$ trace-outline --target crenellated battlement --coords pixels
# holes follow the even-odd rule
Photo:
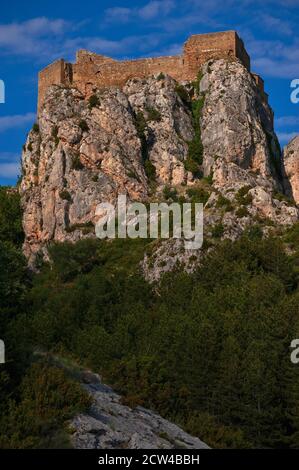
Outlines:
[[[168,74],[178,81],[190,81],[195,80],[202,64],[211,59],[228,58],[239,59],[250,72],[250,59],[243,42],[235,31],[213,33],[193,35],[185,42],[182,55],[119,61],[106,56],[83,50],[77,52],[75,64],[68,63],[61,59],[48,66],[39,73],[38,98],[38,110],[40,110],[48,87],[54,84],[77,87],[85,96],[91,94],[94,86],[101,88],[113,86],[121,87],[131,78],[137,77],[141,78],[160,73]],[[262,79],[258,75],[253,74],[257,84],[266,100],[267,96],[264,92]]]

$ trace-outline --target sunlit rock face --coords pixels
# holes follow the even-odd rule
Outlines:
[[[283,163],[285,174],[285,189],[288,196],[293,198],[299,206],[299,136],[298,136],[291,140],[284,150]]]
[[[142,79],[133,77],[121,88],[91,89],[86,95],[74,88],[55,85],[48,89],[38,121],[29,134],[24,149],[22,159],[23,176],[20,188],[24,212],[23,223],[26,237],[23,251],[32,265],[39,251],[46,253],[46,246],[53,241],[76,241],[82,238],[95,237],[96,211],[97,205],[102,202],[116,203],[118,195],[126,195],[128,201],[163,201],[165,186],[175,188],[182,200],[190,200],[187,189],[205,186],[208,192],[204,213],[205,237],[210,236],[213,225],[222,223],[223,231],[221,238],[235,239],[261,217],[275,224],[289,225],[298,220],[298,209],[287,200],[282,193],[286,187],[287,196],[293,196],[298,203],[299,195],[298,172],[298,138],[291,142],[285,152],[284,167],[282,171],[280,149],[273,127],[273,113],[251,74],[238,59],[221,59],[209,61],[203,65],[197,81],[179,83],[169,76],[161,74]],[[183,251],[181,241],[166,243],[163,249],[159,246],[159,254],[149,270],[146,257],[142,267],[149,280],[158,279],[161,273],[172,269],[181,262],[187,270],[192,270],[201,257],[200,249],[195,253]],[[229,211],[218,201],[220,195],[231,204]],[[194,163],[194,153],[201,155]]]

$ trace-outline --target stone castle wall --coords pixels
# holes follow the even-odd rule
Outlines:
[[[60,84],[74,86],[88,96],[94,87],[124,86],[128,79],[136,77],[142,78],[162,72],[171,76],[178,81],[188,81],[196,79],[198,73],[202,64],[211,59],[227,57],[240,60],[250,72],[250,59],[241,40],[235,31],[193,35],[185,42],[183,55],[120,61],[101,55],[82,50],[77,53],[76,63],[68,64],[62,59],[55,62],[41,71],[39,75],[38,110],[40,110],[48,87],[53,84]],[[255,79],[260,90],[264,93],[262,80],[256,74]]]

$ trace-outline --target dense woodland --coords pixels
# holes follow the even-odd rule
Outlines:
[[[219,242],[217,248],[206,255],[200,268],[192,275],[184,274],[178,265],[176,272],[165,275],[159,285],[150,286],[139,273],[139,262],[152,245],[150,240],[118,240],[112,241],[85,240],[73,245],[66,243],[50,247],[51,264],[41,264],[38,274],[28,271],[21,249],[23,238],[18,194],[0,188],[0,338],[5,341],[7,363],[0,366],[0,447],[13,448],[65,447],[69,445],[65,422],[77,412],[88,408],[90,401],[72,377],[45,355],[35,352],[50,352],[101,373],[105,381],[123,394],[125,403],[133,407],[140,404],[155,410],[214,447],[299,447],[299,367],[290,362],[290,342],[299,336],[299,224],[279,237],[263,240],[258,226],[250,230],[237,242]]]

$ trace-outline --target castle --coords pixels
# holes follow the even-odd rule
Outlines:
[[[236,58],[240,60],[250,73],[250,59],[243,42],[235,31],[213,33],[193,35],[185,42],[182,55],[119,61],[112,58],[82,50],[77,52],[76,62],[74,64],[68,63],[61,59],[49,65],[39,73],[38,96],[38,110],[40,110],[48,87],[55,84],[59,85],[72,86],[79,89],[85,95],[91,94],[94,86],[101,88],[112,86],[122,87],[128,79],[136,77],[142,78],[162,72],[169,75],[179,81],[191,81],[195,79],[202,64],[210,59],[229,58]],[[266,102],[267,100],[263,80],[256,74],[251,73]]]

